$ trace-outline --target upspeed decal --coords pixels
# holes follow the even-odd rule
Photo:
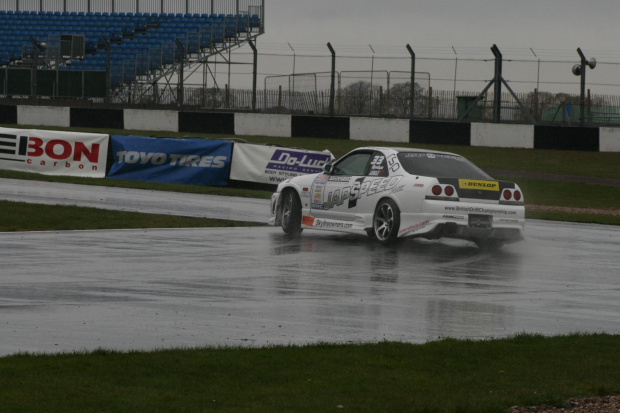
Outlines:
[[[348,208],[352,208],[356,206],[356,201],[364,196],[369,196],[381,193],[390,190],[396,186],[404,176],[396,176],[389,178],[370,178],[372,179],[361,178],[357,179],[351,186],[335,189],[329,192],[324,198],[325,200],[323,204],[325,210],[329,210],[337,206],[343,205],[345,201],[349,201]]]
[[[402,234],[408,232],[414,232],[425,227],[429,224],[429,221],[427,220],[410,226],[399,231],[399,234]]]
[[[499,191],[499,182],[493,181],[475,180],[463,179],[459,179],[459,189],[472,189],[492,191]]]

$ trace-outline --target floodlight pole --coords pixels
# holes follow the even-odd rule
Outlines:
[[[328,41],[327,45],[332,55],[331,79],[330,89],[329,112],[329,116],[334,116],[335,96],[335,73],[336,59],[336,55],[335,51],[330,43]]]
[[[584,54],[580,48],[576,48],[581,60],[580,65],[581,69],[580,80],[580,126],[583,127],[585,123],[585,96],[586,74],[586,70],[587,60]]]
[[[410,91],[410,97],[409,118],[413,120],[414,112],[414,107],[415,77],[415,54],[409,44],[405,45],[411,56],[411,68]]]
[[[106,92],[105,101],[106,107],[109,106],[110,97],[111,79],[110,56],[110,46],[108,41],[105,37],[101,37],[104,47],[106,54]]]
[[[33,46],[34,57],[33,55],[33,66],[31,74],[31,96],[33,100],[37,98],[37,88],[38,66],[38,57],[39,51],[43,51],[44,49],[39,43],[33,36],[29,36],[29,40]]]
[[[184,100],[184,71],[185,49],[179,38],[175,38],[175,42],[181,53],[181,61],[180,65],[178,86],[177,97],[177,104],[180,110],[183,110]]]

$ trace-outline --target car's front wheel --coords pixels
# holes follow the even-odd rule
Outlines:
[[[289,190],[283,193],[282,208],[282,217],[281,224],[283,231],[287,234],[293,234],[293,235],[301,233],[301,221],[302,217],[301,208],[301,202],[298,196],[294,190]]]
[[[388,244],[394,242],[397,238],[400,225],[400,212],[398,207],[394,201],[390,199],[384,199],[377,205],[373,219],[373,226],[374,234],[379,242],[383,244]]]

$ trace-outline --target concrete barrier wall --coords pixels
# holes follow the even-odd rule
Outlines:
[[[235,135],[263,136],[278,137],[291,137],[291,127],[292,115],[266,114],[244,113],[236,113],[234,120]]]
[[[114,129],[148,130],[231,135],[247,135],[281,137],[301,137],[401,143],[528,148],[539,149],[620,152],[620,127],[586,127],[543,125],[525,125],[457,122],[453,121],[419,120],[320,116],[209,112],[184,112],[152,110],[84,108],[65,108],[61,107],[0,105],[0,124],[7,124]]]
[[[409,143],[409,120],[397,119],[365,118],[351,118],[350,123],[350,139],[360,141],[376,141]]]
[[[179,128],[178,115],[178,111],[152,110],[146,110],[124,109],[124,128],[130,130],[141,130],[164,131],[178,132]]]
[[[620,152],[620,128],[608,128],[600,128],[599,143],[599,150],[602,152]]]
[[[17,123],[21,125],[51,126],[58,127],[70,127],[70,109],[66,107],[34,106],[17,106]]]
[[[506,148],[534,148],[534,125],[515,125],[484,123],[471,123],[471,146],[501,147]]]

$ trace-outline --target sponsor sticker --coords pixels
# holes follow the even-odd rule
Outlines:
[[[459,189],[472,189],[492,191],[499,191],[499,183],[495,181],[475,180],[463,179],[459,179]]]
[[[315,218],[310,216],[302,216],[302,225],[314,226]]]
[[[354,226],[352,223],[340,221],[324,219],[314,219],[312,226],[321,228],[334,229],[350,229]]]
[[[299,174],[321,173],[324,165],[331,160],[331,155],[322,153],[317,153],[303,152],[294,150],[282,149],[278,149],[274,153],[266,167],[267,170],[276,170],[293,172]]]
[[[408,232],[414,232],[422,228],[423,228],[429,224],[429,221],[427,220],[410,226],[399,231],[400,234]]]

